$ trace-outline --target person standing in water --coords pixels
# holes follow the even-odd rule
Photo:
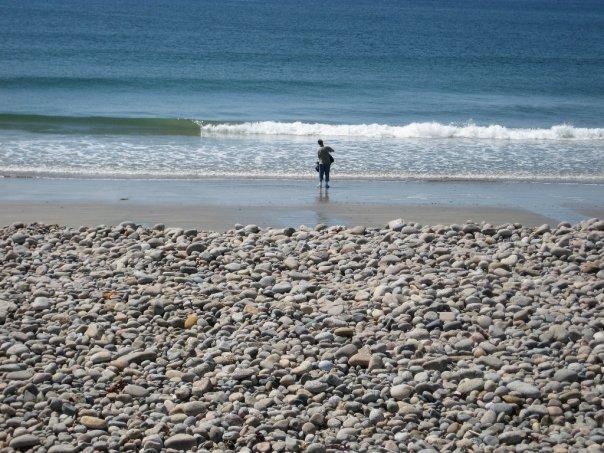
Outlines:
[[[320,139],[318,140],[319,148],[318,152],[319,174],[320,183],[317,187],[322,187],[323,180],[325,177],[325,187],[329,189],[330,172],[330,168],[331,164],[334,160],[331,155],[334,151],[330,146],[324,146],[324,142]]]

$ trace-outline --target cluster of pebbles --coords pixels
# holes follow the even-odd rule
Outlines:
[[[263,230],[251,224],[220,233],[156,226],[148,229],[128,221],[116,226],[70,228],[35,224],[17,224],[0,229],[0,448],[51,452],[203,450],[214,451],[432,451],[455,450],[494,451],[599,451],[604,441],[604,316],[604,222],[593,219],[576,224],[529,228],[515,223],[498,226],[475,224],[426,226],[395,220],[383,228],[307,227]]]

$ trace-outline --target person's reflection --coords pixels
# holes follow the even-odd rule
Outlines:
[[[329,201],[329,191],[325,189],[321,188],[318,195],[317,200],[318,203],[328,203]]]

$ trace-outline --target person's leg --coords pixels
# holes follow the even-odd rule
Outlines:
[[[319,167],[319,178],[320,182],[319,186],[323,185],[322,184],[325,172],[325,166],[322,164],[320,164]]]
[[[330,173],[330,165],[326,165],[324,170],[325,174],[326,187],[329,187]]]

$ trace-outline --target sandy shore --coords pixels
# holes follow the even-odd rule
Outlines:
[[[589,217],[604,217],[604,203],[601,196],[604,187],[598,185],[503,183],[364,181],[336,181],[328,192],[314,188],[313,181],[297,180],[182,180],[0,179],[0,226],[20,221],[51,223],[73,226],[85,225],[116,224],[128,219],[149,226],[160,222],[170,226],[225,230],[238,223],[280,227],[318,224],[382,226],[394,217],[424,224],[441,224],[460,223],[471,220],[498,224],[518,222],[526,225],[555,224],[561,221],[576,222]]]
[[[501,224],[510,222],[538,225],[546,223],[557,223],[555,220],[526,211],[515,209],[485,207],[477,208],[462,207],[418,206],[334,203],[329,206],[317,204],[272,207],[199,205],[189,206],[159,205],[146,205],[127,203],[63,203],[49,202],[44,204],[30,203],[0,203],[0,224],[8,225],[16,221],[58,224],[76,227],[82,225],[115,225],[127,219],[133,219],[138,223],[150,226],[160,223],[171,226],[190,228],[200,227],[216,231],[223,231],[237,224],[253,224],[265,227],[272,225],[279,227],[322,224],[331,225],[360,225],[375,226],[384,225],[393,218],[400,217],[424,224],[461,223],[470,220]]]
[[[219,233],[183,229],[143,228],[131,222],[112,227],[69,228],[39,225],[14,225],[0,230],[0,447],[35,448],[52,453],[83,451],[303,451],[311,453],[338,451],[599,451],[604,437],[602,400],[604,343],[604,221],[532,228],[509,224],[497,227],[467,223],[433,227],[395,221],[380,229],[329,227],[261,230],[252,225]]]

